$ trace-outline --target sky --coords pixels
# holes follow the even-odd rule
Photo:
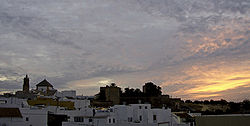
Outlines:
[[[245,99],[250,99],[250,0],[245,0],[52,0],[0,0],[0,93],[21,91],[25,74],[29,75],[31,88],[35,88],[35,85],[45,78],[58,90],[76,90],[78,95],[93,95],[98,93],[100,87],[114,82],[122,88],[141,88],[147,82],[151,81],[162,87],[162,92],[171,96],[194,100],[215,99],[225,99],[231,101],[241,101]]]

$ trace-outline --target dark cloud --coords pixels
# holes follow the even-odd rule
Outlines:
[[[0,91],[11,91],[20,90],[22,87],[22,83],[21,83],[18,81],[0,81]]]

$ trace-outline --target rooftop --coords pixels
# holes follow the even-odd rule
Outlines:
[[[17,117],[22,118],[22,116],[19,109],[17,108],[0,108],[0,118],[3,117]]]
[[[53,87],[53,85],[49,83],[45,78],[43,81],[42,81],[38,84],[35,86],[44,86]]]

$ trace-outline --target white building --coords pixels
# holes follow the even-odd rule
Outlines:
[[[170,109],[164,109],[166,108],[158,109],[152,109],[150,104],[132,104],[127,106],[125,105],[116,105],[112,107],[107,110],[97,110],[91,114],[94,114],[91,116],[85,115],[80,113],[80,115],[70,115],[75,117],[69,117],[75,119],[68,122],[63,122],[63,126],[91,126],[89,125],[96,126],[160,126],[158,125],[167,126],[187,126],[184,124],[180,124],[172,114]]]
[[[53,85],[49,83],[45,78],[44,80],[37,84],[36,86],[36,90],[38,91],[45,92],[51,90],[53,90]]]
[[[20,108],[21,113],[23,117],[24,125],[21,126],[45,126],[47,125],[48,113],[47,109],[33,108]]]
[[[66,91],[62,91],[62,93],[63,97],[67,97],[76,98],[76,91],[74,90],[64,90]]]
[[[61,98],[66,98],[64,97],[72,98],[76,98],[76,91],[74,90],[64,90],[66,91],[56,92],[55,96]]]
[[[167,109],[163,108],[152,109],[150,104],[142,104],[120,105],[116,105],[107,109],[100,109],[90,108],[90,100],[67,99],[65,100],[74,102],[76,110],[68,110],[64,108],[55,106],[47,106],[49,107],[41,106],[28,106],[26,101],[18,99],[8,98],[0,98],[0,114],[4,109],[3,108],[10,107],[15,108],[16,113],[20,112],[14,116],[3,115],[5,116],[1,117],[1,113],[0,115],[0,123],[6,126],[46,126],[51,119],[49,115],[51,114],[56,116],[59,115],[66,117],[66,118],[62,123],[63,126],[188,126],[185,124],[181,124],[175,115],[171,113],[171,109]]]
[[[0,97],[0,107],[12,107],[12,108],[16,107],[16,108],[28,106],[27,99],[22,99],[14,97],[10,97],[8,98],[4,97]]]
[[[19,108],[2,107],[0,107],[0,108],[0,126],[19,126],[24,125],[24,123],[22,115],[20,111],[19,112]]]
[[[47,106],[49,107],[41,106],[29,106],[27,103],[27,99],[20,99],[13,97],[8,98],[2,97],[0,97],[0,126],[47,126],[48,122],[48,113],[52,113],[56,115],[65,115],[70,117],[72,117],[67,120],[72,121],[74,121],[74,117],[78,115],[91,116],[93,115],[93,109],[88,107],[91,105],[89,100],[85,100],[69,99],[74,103],[76,110],[66,110],[65,108],[54,106]]]

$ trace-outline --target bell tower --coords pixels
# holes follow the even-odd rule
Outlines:
[[[24,77],[23,86],[23,92],[28,93],[29,93],[29,79],[27,73],[25,79]]]

